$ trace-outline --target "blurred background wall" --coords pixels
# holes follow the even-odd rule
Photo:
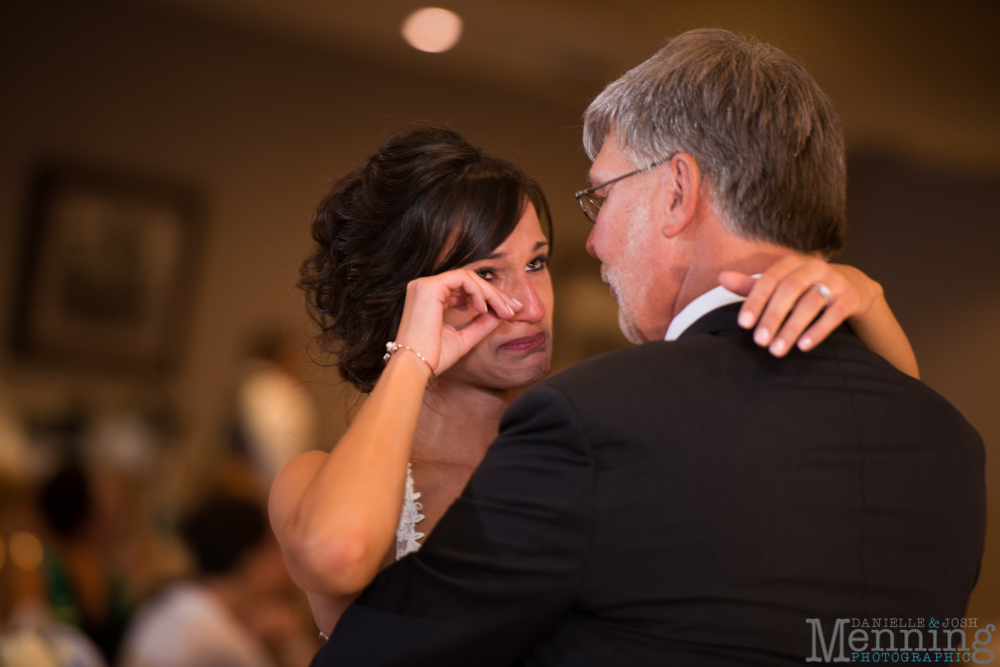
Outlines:
[[[603,85],[653,53],[668,37],[689,28],[717,26],[752,33],[800,58],[831,97],[845,127],[849,150],[851,234],[842,260],[855,263],[880,281],[913,343],[927,383],[953,402],[979,430],[987,445],[990,521],[984,567],[968,616],[1000,618],[1000,291],[997,280],[1000,216],[1000,46],[983,4],[735,2],[700,3],[460,0],[448,5],[466,21],[462,41],[447,54],[418,53],[399,39],[399,25],[418,3],[302,0],[133,0],[109,1],[5,0],[0,5],[0,328],[6,342],[17,327],[33,178],[41,164],[68,163],[178,186],[199,201],[191,286],[178,313],[176,363],[166,371],[144,373],[69,365],[0,348],[0,396],[37,475],[53,464],[45,443],[75,422],[123,424],[137,414],[151,442],[140,495],[150,515],[166,524],[209,483],[231,440],[231,424],[248,354],[261,336],[282,336],[298,354],[287,362],[320,406],[315,444],[328,448],[342,430],[355,395],[340,384],[334,370],[311,365],[305,352],[311,333],[295,283],[299,264],[309,246],[309,216],[331,182],[365,157],[383,133],[410,120],[431,120],[454,126],[475,142],[522,165],[543,184],[555,216],[556,367],[624,343],[616,327],[615,307],[582,245],[590,228],[571,195],[584,185],[589,163],[580,147],[580,114]]]

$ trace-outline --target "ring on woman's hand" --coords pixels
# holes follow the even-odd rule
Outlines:
[[[810,289],[817,291],[821,296],[823,298],[825,307],[829,307],[833,301],[832,292],[827,286],[818,282],[812,285]]]

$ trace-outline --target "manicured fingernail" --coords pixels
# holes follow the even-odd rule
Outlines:
[[[522,302],[513,297],[512,298],[513,302],[519,306],[519,307],[523,306]]]
[[[774,355],[780,355],[784,353],[786,349],[786,345],[785,341],[781,339],[778,339],[770,346],[769,351]]]
[[[754,319],[753,314],[749,311],[744,311],[739,314],[738,321],[739,325],[744,328],[748,328],[753,325]]]
[[[762,327],[758,327],[754,334],[754,340],[758,345],[763,346],[767,345],[770,339],[770,334],[767,329]]]
[[[798,346],[803,351],[807,351],[812,348],[813,341],[809,336],[805,336],[800,339]]]

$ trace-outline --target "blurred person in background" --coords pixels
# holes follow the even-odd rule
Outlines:
[[[43,566],[45,549],[39,537],[45,533],[37,509],[37,493],[27,473],[16,479],[0,472],[0,666],[9,667],[105,667],[107,663],[95,643],[78,628],[60,621],[54,616],[47,598],[48,589]]]
[[[316,408],[314,400],[300,376],[302,350],[280,331],[270,331],[259,335],[253,344],[236,391],[234,416],[230,439],[232,460],[227,462],[230,468],[244,466],[257,495],[266,496],[276,475],[292,458],[316,447]],[[234,477],[240,473],[235,470],[228,470]]]
[[[278,546],[268,530],[263,510],[252,501],[224,496],[213,496],[182,523],[181,532],[197,563],[199,574],[192,580],[175,583],[141,608],[129,630],[124,643],[121,663],[122,667],[271,667],[301,665],[307,662],[312,643],[304,650],[298,650],[305,626],[298,608],[290,601],[296,592],[285,569]]]
[[[78,466],[69,466],[47,482],[41,494],[36,481],[43,475],[44,463],[30,441],[11,395],[0,381],[0,665],[12,667],[104,667],[108,664],[95,642],[77,627],[81,615],[64,606],[57,615],[51,580],[54,562],[61,555],[56,545],[62,546],[61,556],[75,563],[88,562],[105,571],[101,558],[79,558],[80,553],[91,551],[97,519],[90,502],[89,484]],[[47,504],[46,495],[74,496],[67,500],[76,504],[76,518],[71,521],[64,514],[50,517],[49,524],[60,524],[60,531],[46,527],[42,509]],[[85,608],[103,606],[88,597]],[[74,569],[79,572],[90,569],[85,565]]]
[[[385,566],[416,551],[461,492],[498,434],[501,415],[520,389],[545,377],[551,357],[553,292],[548,267],[552,239],[548,205],[539,185],[515,165],[484,153],[451,129],[416,125],[391,134],[365,164],[336,182],[313,220],[314,251],[303,266],[301,282],[327,351],[336,353],[340,375],[370,397],[332,452],[311,452],[294,459],[277,477],[270,496],[271,521],[293,578],[307,591],[319,629],[328,634],[351,601]],[[811,329],[813,348],[846,318],[862,332],[866,342],[911,374],[917,374],[915,358],[878,285],[855,269],[828,265],[813,257],[800,255],[769,268],[764,280],[744,285],[751,328],[768,303],[764,317],[781,321],[794,309],[787,326],[767,342],[776,356],[784,356],[817,314],[814,301],[797,299],[821,281],[833,290],[826,316]]]
[[[116,563],[112,536],[116,524],[114,503],[110,496],[112,484],[96,484],[86,469],[71,459],[41,488],[38,505],[50,537],[44,553],[43,569],[48,604],[55,619],[69,626],[77,627],[96,644],[107,661],[113,664],[131,612],[126,583]]]

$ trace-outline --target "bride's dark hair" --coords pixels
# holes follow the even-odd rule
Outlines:
[[[443,272],[486,257],[512,233],[528,204],[534,206],[545,234],[551,242],[551,215],[541,187],[514,164],[486,154],[466,141],[458,132],[434,124],[405,127],[386,137],[368,161],[336,182],[317,210],[311,228],[316,245],[302,266],[299,286],[305,290],[309,313],[320,328],[318,340],[323,351],[336,354],[339,374],[364,392],[370,392],[382,371],[386,341],[394,339],[401,319],[407,283],[416,278]]]

